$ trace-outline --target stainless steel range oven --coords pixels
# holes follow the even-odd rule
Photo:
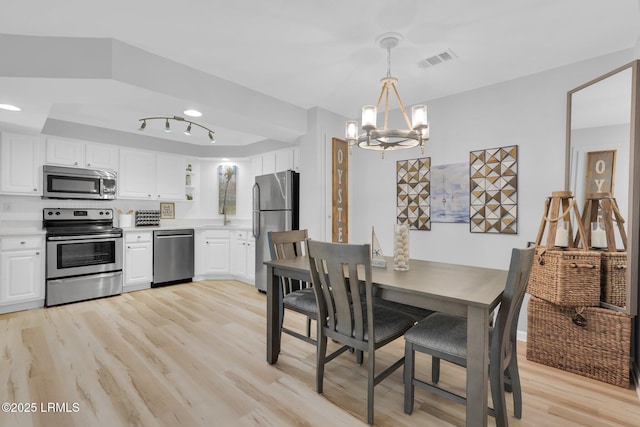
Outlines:
[[[50,306],[114,295],[122,293],[123,279],[122,275],[123,257],[122,230],[113,226],[113,211],[109,209],[59,209],[43,209],[43,225],[46,230],[46,294],[45,305]]]

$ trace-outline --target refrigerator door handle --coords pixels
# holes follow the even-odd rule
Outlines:
[[[260,188],[257,182],[252,188],[253,207],[252,218],[252,233],[254,238],[258,239],[260,232],[260,211],[259,213],[260,205]]]
[[[252,189],[253,203],[253,210],[256,211],[260,210],[260,188],[258,183],[255,183]]]
[[[258,211],[253,211],[252,232],[254,239],[258,239],[260,234],[260,212]]]

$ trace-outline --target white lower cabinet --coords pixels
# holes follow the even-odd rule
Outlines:
[[[45,286],[44,270],[45,266],[44,247],[44,236],[12,236],[0,238],[0,313],[40,307],[44,306]]]
[[[256,269],[255,266],[256,262],[255,259],[256,255],[255,248],[255,238],[250,234],[247,239],[247,272],[246,276],[250,284],[255,284],[255,273]]]
[[[230,234],[228,230],[209,230],[205,229],[197,232],[196,243],[196,276],[213,277],[228,277],[230,272]]]
[[[124,237],[125,243],[125,254],[124,273],[125,281],[123,287],[124,292],[142,289],[150,288],[153,278],[153,256],[152,235],[152,231],[127,231]]]
[[[231,246],[231,273],[236,276],[245,277],[247,272],[246,260],[247,256],[247,246],[246,231],[236,231],[232,233]]]
[[[255,275],[255,239],[252,237],[250,232],[240,230],[233,232],[231,242],[231,272],[237,279],[254,285]]]

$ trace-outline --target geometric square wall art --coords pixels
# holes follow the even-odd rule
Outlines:
[[[518,189],[517,180],[518,170],[517,145],[474,151],[470,152],[470,232],[475,233],[490,233],[517,234],[517,209]]]
[[[432,222],[443,223],[469,223],[469,163],[457,163],[452,164],[433,166],[431,170],[431,218]]]
[[[398,160],[396,165],[397,179],[397,206],[396,215],[398,224],[408,224],[410,229],[421,230],[431,230],[430,197],[430,170],[431,158],[421,158],[399,161]]]

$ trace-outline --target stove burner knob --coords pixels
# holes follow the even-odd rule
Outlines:
[[[55,214],[56,215],[60,215],[60,211],[56,211]]]
[[[53,212],[49,211],[48,214],[48,215],[52,216],[50,215],[53,215]]]
[[[100,210],[99,215],[104,215],[104,213],[105,212],[101,211]]]

